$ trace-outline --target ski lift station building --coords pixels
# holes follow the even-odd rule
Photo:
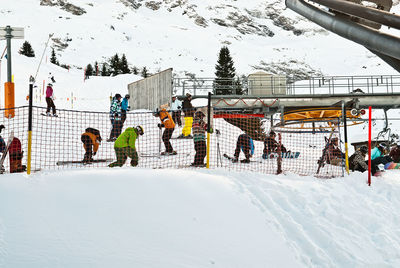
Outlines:
[[[286,75],[276,75],[265,73],[267,72],[259,71],[248,75],[248,87],[249,91],[248,94],[254,96],[280,95],[286,95]]]

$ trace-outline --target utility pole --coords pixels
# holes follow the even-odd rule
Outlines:
[[[11,38],[18,39],[24,39],[24,29],[20,27],[13,27],[9,26],[4,27],[0,27],[0,40],[6,39],[7,43],[7,81],[5,84],[5,118],[12,118],[16,115],[14,110],[15,106],[14,84],[12,80],[12,72],[11,57],[12,59],[11,50]]]

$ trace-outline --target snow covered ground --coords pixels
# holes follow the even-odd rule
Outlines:
[[[400,218],[400,175],[394,172],[387,172],[381,179],[374,178],[371,188],[366,185],[366,174],[357,173],[344,178],[325,180],[293,175],[281,176],[228,172],[224,170],[158,170],[123,168],[38,173],[30,177],[20,174],[0,176],[0,267],[342,267],[400,267],[400,233],[398,225]]]

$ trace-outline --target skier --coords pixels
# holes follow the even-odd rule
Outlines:
[[[83,142],[83,146],[85,150],[85,152],[84,157],[82,162],[85,163],[89,163],[93,162],[93,158],[92,158],[97,152],[100,144],[102,140],[99,130],[92,128],[87,128],[83,134],[81,136],[81,141]]]
[[[368,165],[366,160],[365,159],[366,156],[368,152],[368,147],[364,145],[357,150],[355,152],[352,156],[349,157],[349,167],[352,171],[356,171],[365,172],[367,169],[368,171]]]
[[[182,126],[181,117],[181,112],[182,104],[180,100],[178,100],[176,95],[174,95],[173,94],[171,103],[172,117],[173,121],[178,124],[179,128],[180,127]]]
[[[253,139],[246,133],[239,135],[239,136],[237,140],[236,149],[235,148],[234,158],[231,162],[238,162],[239,155],[241,150],[242,150],[246,158],[242,160],[241,159],[241,163],[250,163],[250,158],[254,153],[254,146]]]
[[[172,135],[175,127],[175,123],[172,119],[171,115],[167,112],[165,108],[160,111],[157,109],[154,113],[153,115],[160,118],[161,123],[157,123],[159,128],[165,127],[165,129],[162,136],[162,140],[165,146],[166,151],[161,153],[163,155],[176,155],[177,153],[178,152],[174,151],[170,141]]]
[[[206,155],[206,151],[205,132],[207,128],[207,124],[205,123],[203,119],[206,115],[201,111],[196,111],[194,115],[194,121],[193,119],[192,129],[194,145],[196,153],[194,158],[194,162],[190,165],[192,166],[199,167],[203,167],[205,166],[204,161],[204,159]],[[185,125],[186,127],[186,122]]]
[[[123,125],[126,120],[126,117],[127,111],[131,111],[130,110],[129,102],[130,96],[129,94],[126,94],[122,101],[121,106],[121,120]]]
[[[345,157],[345,154],[341,151],[339,146],[338,144],[339,140],[337,137],[333,137],[328,145],[327,150],[326,159],[326,163],[337,166],[343,165],[343,161]]]
[[[109,167],[114,167],[118,166],[121,167],[126,163],[127,157],[131,157],[131,166],[136,167],[138,164],[138,155],[135,146],[136,139],[139,138],[139,135],[143,135],[144,133],[142,126],[136,126],[135,128],[129,127],[118,137],[114,144],[114,148],[117,159],[117,161],[110,164],[109,163]]]
[[[120,94],[116,94],[112,101],[110,108],[110,119],[112,124],[112,128],[109,139],[107,139],[107,142],[111,142],[116,140],[117,138],[121,133],[123,125],[121,115],[121,100],[122,96]]]
[[[56,83],[56,82],[53,75],[52,76],[51,72],[49,72],[49,77],[48,78],[50,82],[51,80],[51,83]]]
[[[276,133],[272,130],[271,130],[268,137],[267,136],[264,142],[264,146],[262,158],[265,159],[269,158],[269,155],[272,153],[277,153],[280,145],[281,149],[281,153],[286,153],[287,151],[287,150],[284,146],[279,144],[275,139],[276,137]]]
[[[183,102],[183,106],[184,118],[184,126],[182,130],[182,134],[177,138],[194,138],[190,135],[193,121],[193,114],[195,109],[194,109],[192,104],[191,103],[192,98],[191,94],[188,93],[187,92],[186,97]]]
[[[400,142],[396,142],[398,143],[393,147],[392,148],[389,154],[389,155],[393,160],[395,163],[399,163],[400,161]]]
[[[4,140],[0,134],[0,151],[2,154],[6,148],[6,144]],[[1,134],[1,132],[5,127],[4,125],[0,125],[0,132]]]
[[[48,83],[48,85],[46,89],[46,99],[47,107],[46,114],[47,116],[51,116],[50,111],[51,108],[52,110],[52,115],[56,117],[57,117],[56,110],[56,108],[53,101],[54,98],[52,84],[50,83]]]

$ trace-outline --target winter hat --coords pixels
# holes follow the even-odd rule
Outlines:
[[[193,96],[189,93],[186,93],[186,97],[188,97],[188,98]]]
[[[128,99],[131,97],[129,96],[131,95],[127,94],[126,93],[125,98],[129,98]]]
[[[144,134],[144,130],[142,126],[138,125],[137,127],[136,125],[136,130],[137,130],[139,135],[143,135]]]
[[[269,133],[269,137],[270,136],[276,135],[276,134],[272,129]]]
[[[367,154],[368,150],[368,147],[365,145],[364,145],[360,147],[360,151],[365,154]]]
[[[123,97],[121,95],[117,93],[115,96],[116,99]]]
[[[386,144],[385,143],[381,143],[376,147],[384,149],[386,148]]]

